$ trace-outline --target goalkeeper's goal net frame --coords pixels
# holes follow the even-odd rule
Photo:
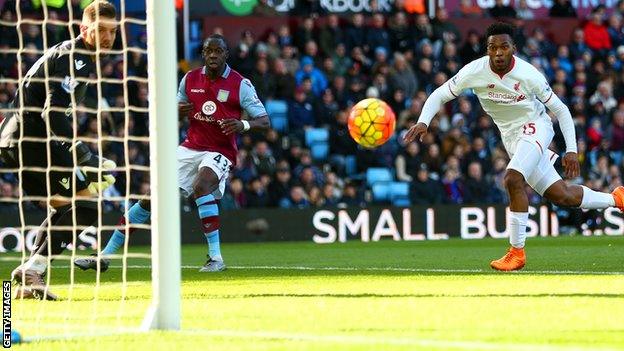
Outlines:
[[[177,80],[177,49],[174,1],[146,0],[146,9],[148,49],[149,116],[151,181],[152,235],[152,303],[143,321],[142,329],[178,330],[180,326],[181,285],[180,208],[177,171],[175,154],[178,143],[178,115],[176,98]]]

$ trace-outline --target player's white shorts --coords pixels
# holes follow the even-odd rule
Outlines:
[[[229,159],[220,153],[216,152],[202,151],[193,150],[180,145],[177,150],[178,170],[178,182],[184,196],[189,196],[193,194],[193,184],[197,175],[202,167],[207,167],[214,171],[219,180],[219,187],[213,192],[214,198],[219,199],[223,196],[227,179],[228,179],[231,163]]]
[[[557,154],[548,149],[554,135],[553,125],[549,118],[544,116],[536,120],[528,122],[522,126],[514,138],[503,138],[503,143],[510,156],[511,160],[506,169],[513,169],[521,173],[524,177],[526,181],[535,191],[541,195],[554,183],[562,178],[555,169],[553,165],[557,158]]]

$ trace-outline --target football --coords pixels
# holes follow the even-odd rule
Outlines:
[[[394,132],[396,122],[395,115],[391,108],[383,101],[375,98],[367,98],[354,105],[350,112],[348,119],[348,128],[351,136],[357,143],[366,148],[375,148],[387,142]]]

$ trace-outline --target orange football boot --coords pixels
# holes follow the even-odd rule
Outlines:
[[[517,249],[519,248],[510,247],[505,255],[501,258],[497,260],[492,261],[490,264],[492,268],[501,271],[511,271],[518,270],[522,269],[525,265],[526,259],[524,248]]]
[[[615,201],[615,205],[620,211],[624,212],[624,186],[619,186],[611,193]]]

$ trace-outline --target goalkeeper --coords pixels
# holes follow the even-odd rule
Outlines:
[[[12,279],[23,286],[18,290],[23,298],[33,298],[55,300],[56,296],[48,291],[43,278],[47,270],[49,255],[59,255],[63,250],[63,244],[72,243],[72,230],[54,228],[59,226],[82,227],[93,225],[98,215],[96,202],[90,197],[114,183],[115,179],[107,170],[116,167],[113,161],[100,158],[92,153],[87,145],[74,140],[72,95],[75,105],[83,100],[88,83],[87,79],[96,72],[96,50],[108,50],[112,48],[117,30],[116,9],[111,3],[101,0],[96,0],[84,9],[79,37],[54,45],[31,67],[20,84],[13,103],[14,112],[6,117],[0,125],[0,158],[8,168],[22,167],[21,176],[22,189],[27,195],[49,199],[52,210],[42,225],[29,259],[12,272]],[[62,167],[67,170],[54,169],[46,171],[47,167]],[[48,231],[45,222],[49,220],[53,228]],[[70,200],[73,195],[77,197],[73,205]]]

